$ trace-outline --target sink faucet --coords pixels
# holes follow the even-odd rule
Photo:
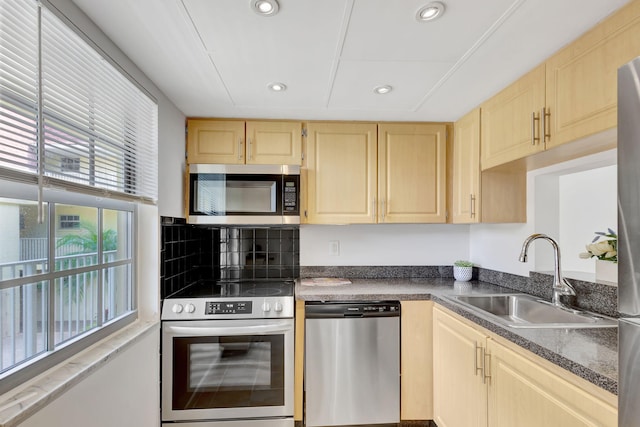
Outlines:
[[[560,295],[569,295],[574,296],[576,295],[575,290],[571,284],[562,276],[560,264],[560,252],[558,244],[555,240],[544,234],[533,234],[526,238],[523,244],[519,259],[520,262],[526,262],[528,248],[531,242],[537,239],[544,239],[552,244],[554,252],[554,276],[552,289],[553,291],[551,302],[552,305],[560,307],[567,308],[567,305],[560,301]]]

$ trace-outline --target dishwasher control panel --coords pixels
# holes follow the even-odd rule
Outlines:
[[[400,303],[396,301],[364,302],[332,302],[308,302],[305,306],[305,316],[311,318],[318,318],[325,317],[329,318],[342,317],[394,317],[400,315]]]

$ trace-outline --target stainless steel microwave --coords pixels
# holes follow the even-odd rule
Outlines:
[[[189,213],[187,221],[194,224],[300,224],[300,167],[289,165],[232,165],[210,164],[194,164],[189,166]]]

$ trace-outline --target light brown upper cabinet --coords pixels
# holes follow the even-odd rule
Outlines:
[[[379,208],[378,223],[446,223],[446,157],[447,145],[445,124],[381,123],[378,126],[378,203]]]
[[[544,63],[530,72],[481,105],[482,114],[481,123],[481,166],[483,170],[545,150],[540,138],[540,113],[545,105],[545,68]]]
[[[314,224],[331,224],[376,223],[377,127],[375,123],[323,122],[307,123],[307,222]]]
[[[481,202],[480,191],[480,111],[479,107],[454,123],[453,150],[453,184],[452,223],[480,223]]]
[[[394,223],[429,223],[446,221],[446,124],[380,123],[312,122],[307,125],[307,191],[307,223],[317,224]]]
[[[300,165],[302,156],[302,123],[293,121],[253,121],[202,119],[189,119],[187,134],[187,163],[242,164],[277,164]]]
[[[615,147],[615,136],[606,136],[600,140],[586,142],[585,138],[615,128],[617,124],[617,69],[640,54],[640,0],[631,2],[549,58],[542,64],[489,100],[482,105],[482,128],[481,169],[487,169],[574,141],[581,141],[554,157],[556,151],[550,153],[550,158],[559,161]]]
[[[546,148],[549,148],[597,133],[617,126],[617,69],[640,54],[640,2],[636,1],[626,6],[550,58],[546,63],[546,103],[550,114],[548,124]]]
[[[481,117],[484,112],[479,109],[475,109],[454,123],[452,174],[452,223],[519,223],[526,222],[526,168],[522,165],[509,165],[495,167],[484,171],[480,171]]]

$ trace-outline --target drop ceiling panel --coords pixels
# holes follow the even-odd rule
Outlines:
[[[454,61],[464,54],[516,0],[488,0],[484,1],[468,0],[445,1],[446,9],[441,18],[431,22],[418,22],[415,18],[416,12],[431,0],[413,0],[400,2],[384,0],[356,0],[354,6],[342,55],[342,59],[385,60],[415,60]]]
[[[279,0],[281,13],[272,17],[260,17],[249,8],[250,0],[73,0],[159,88],[187,116],[368,120],[452,121],[460,117],[552,54],[629,0],[444,0],[447,9],[443,18],[430,24],[417,23],[414,18],[417,9],[431,0]],[[396,89],[386,97],[374,96],[372,87],[380,84],[392,84]],[[272,81],[281,81],[289,86],[285,93],[270,93],[265,86]],[[69,0],[52,0],[55,5]]]
[[[305,62],[299,61],[292,61],[288,66],[283,68],[276,62],[264,62],[258,65],[250,61],[245,62],[238,60],[234,62],[224,61],[219,62],[218,68],[222,76],[230,76],[225,81],[233,102],[238,107],[252,107],[275,108],[289,107],[294,108],[324,108],[331,67],[331,61],[322,62],[317,60]],[[272,92],[266,86],[271,82],[281,82],[287,84],[287,90],[282,92]]]
[[[156,0],[112,0],[105,2],[90,0],[74,0],[107,35],[172,101],[183,113],[196,115],[201,108],[214,100],[219,104],[231,105],[225,88],[208,58],[199,48],[200,42],[180,2],[164,1],[160,6]]]
[[[383,61],[341,61],[338,69],[329,104],[329,108],[354,109],[378,109],[411,111],[417,106],[423,94],[445,74],[452,64],[448,63],[439,63],[420,61],[393,62]],[[383,95],[374,94],[373,88],[382,85],[390,85],[394,88],[390,93]]]
[[[627,0],[612,0],[605,2],[578,0],[564,0],[560,2],[553,0],[524,1],[495,31],[491,37],[486,39],[469,58],[464,61],[440,86],[436,87],[426,96],[418,110],[423,116],[439,120],[455,120],[501,90],[599,22],[615,10],[625,4]],[[567,19],[568,16],[574,16],[579,9],[581,19]],[[544,22],[544,37],[540,36],[540,22]],[[556,13],[548,13],[551,9]]]
[[[208,52],[214,55],[215,61],[234,60],[238,58],[260,62],[271,59],[305,60],[304,54],[313,57],[331,58],[335,55],[345,12],[346,0],[325,0],[319,1],[309,0],[281,1],[280,11],[277,15],[269,17],[260,16],[251,10],[249,0],[182,0]]]

